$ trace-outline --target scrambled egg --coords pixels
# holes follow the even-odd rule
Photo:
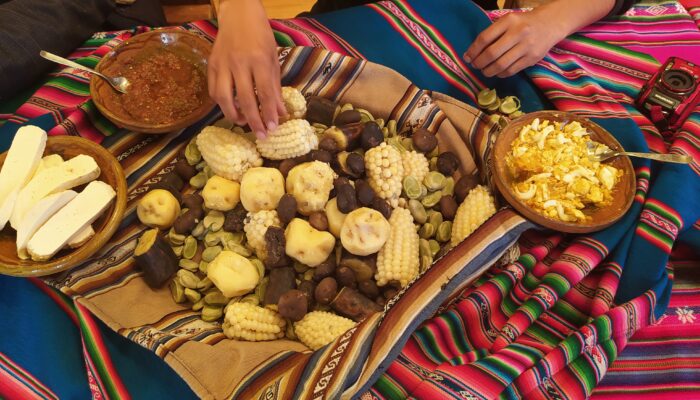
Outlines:
[[[523,127],[518,136],[512,143],[511,151],[506,155],[506,164],[515,178],[512,185],[515,194],[519,199],[539,213],[551,218],[567,222],[584,222],[591,219],[582,211],[588,207],[603,207],[612,203],[612,189],[619,181],[623,172],[614,167],[589,160],[589,147],[594,154],[609,150],[606,145],[590,140],[588,131],[577,122],[573,122],[566,124],[535,119],[531,124]]]

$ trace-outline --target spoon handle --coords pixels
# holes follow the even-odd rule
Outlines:
[[[626,152],[620,152],[616,154],[625,155],[635,157],[651,159],[664,162],[670,162],[675,163],[688,164],[692,162],[692,158],[690,156],[678,154],[662,154],[648,153]]]
[[[67,59],[51,53],[42,50],[40,52],[40,56],[50,61],[73,68],[82,70],[91,73],[100,74],[92,69],[79,64]]]

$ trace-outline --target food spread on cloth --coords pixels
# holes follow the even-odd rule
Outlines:
[[[261,140],[239,127],[226,128],[224,121],[203,129],[181,152],[172,171],[168,173],[139,200],[136,212],[141,222],[149,228],[140,237],[133,255],[147,283],[154,288],[168,284],[175,302],[188,304],[206,322],[221,323],[224,334],[231,339],[257,341],[286,338],[299,340],[313,350],[323,347],[358,322],[374,314],[451,247],[459,243],[496,212],[493,195],[470,174],[456,180],[459,161],[454,153],[440,150],[434,134],[420,127],[410,132],[397,132],[396,122],[374,118],[368,111],[318,97],[305,98],[296,88],[283,87],[283,97],[290,118]]]
[[[127,78],[130,84],[127,93],[123,94],[113,90],[106,91],[103,100],[106,107],[116,114],[146,123],[157,124],[167,124],[179,120],[195,111],[204,103],[207,94],[205,74],[192,62],[181,55],[161,47],[151,47],[134,51],[122,51],[116,55],[116,59],[105,67],[101,72],[109,76],[119,76]]]
[[[589,131],[578,122],[552,122],[535,118],[530,124],[524,126],[517,137],[512,142],[510,150],[506,156],[506,164],[515,180],[511,184],[515,196],[537,212],[549,218],[567,222],[586,222],[592,218],[585,213],[589,209],[606,207],[612,203],[613,191],[623,172],[613,166],[592,160],[588,155],[601,153],[610,150],[607,146],[592,140]]]
[[[47,261],[64,248],[74,249],[85,244],[95,233],[91,225],[108,207],[116,195],[114,189],[109,185],[96,179],[100,176],[100,168],[92,157],[82,154],[65,161],[59,154],[50,154],[42,158],[44,153],[47,139],[46,131],[34,126],[26,126],[19,129],[14,138],[0,173],[0,230],[9,223],[16,232],[16,244],[18,256],[23,259],[31,259],[35,261]],[[72,190],[86,184],[82,191]]]

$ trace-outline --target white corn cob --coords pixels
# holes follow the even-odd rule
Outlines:
[[[453,222],[451,234],[451,245],[455,246],[465,239],[489,218],[496,213],[495,203],[493,198],[486,187],[480,185],[471,190],[458,209]]]
[[[406,286],[414,277],[418,275],[420,266],[419,255],[419,237],[416,231],[412,215],[408,209],[401,208],[397,208],[393,210],[389,221],[391,228],[389,236],[384,246],[380,249],[377,259],[377,271],[375,277],[378,286],[383,286],[393,280],[399,281],[402,287]]]
[[[307,121],[302,119],[293,119],[282,124],[274,130],[268,133],[267,137],[256,140],[257,149],[263,157],[274,160],[280,160],[297,157],[307,154],[312,150],[318,148],[318,138],[315,131]]]
[[[282,99],[290,119],[298,119],[303,118],[306,112],[306,100],[301,92],[297,89],[293,87],[282,87]]]
[[[239,181],[248,168],[262,166],[262,160],[253,143],[242,136],[227,129],[214,126],[208,126],[201,131],[197,138],[197,145],[204,159],[215,174],[230,180]]]
[[[249,341],[265,341],[278,339],[284,337],[286,321],[275,311],[245,302],[236,302],[227,306],[224,322],[222,326],[223,332],[228,338]]]
[[[312,350],[316,350],[330,343],[343,333],[355,326],[355,322],[347,318],[342,317],[332,313],[321,311],[312,311],[304,316],[304,318],[294,324],[294,331],[299,340]]]
[[[369,184],[378,196],[388,201],[392,207],[397,207],[402,188],[402,181],[404,174],[404,170],[401,157],[401,153],[395,148],[383,142],[379,145],[369,150],[365,153],[365,162],[367,174],[369,178]]]
[[[403,177],[412,176],[416,178],[421,183],[429,171],[429,162],[423,154],[415,151],[407,151],[402,154],[402,163],[404,171]]]
[[[264,236],[269,226],[281,226],[281,221],[280,221],[276,210],[262,210],[255,213],[249,212],[244,222],[244,230],[246,234],[246,238],[248,243],[255,251],[259,258],[264,258],[266,248]]]

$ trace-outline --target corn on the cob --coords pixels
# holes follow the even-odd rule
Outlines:
[[[306,100],[301,92],[297,89],[293,87],[282,87],[282,99],[290,119],[298,119],[303,118],[306,112]]]
[[[286,321],[275,311],[246,302],[238,302],[228,305],[226,312],[224,322],[222,325],[223,332],[228,338],[249,341],[265,341],[278,339],[284,337],[285,331]]]
[[[264,258],[266,248],[264,236],[269,226],[282,226],[276,210],[262,210],[255,213],[248,213],[244,222],[244,230],[246,234],[246,238],[248,243],[255,251],[258,258]]]
[[[384,286],[390,281],[394,280],[399,281],[402,287],[407,285],[414,277],[418,275],[420,265],[419,256],[419,237],[414,224],[412,215],[408,209],[400,208],[393,209],[393,211],[389,220],[391,227],[389,238],[383,247],[379,251],[377,259],[377,271],[375,277],[378,286]]]
[[[404,174],[404,170],[401,157],[401,153],[393,147],[384,142],[379,145],[369,150],[365,154],[365,161],[367,174],[369,178],[369,184],[379,197],[387,200],[392,207],[397,207],[402,188],[402,181]]]
[[[455,246],[466,238],[496,212],[495,203],[493,198],[486,187],[480,185],[471,190],[460,206],[459,206],[454,219],[451,235],[451,245]]]
[[[300,341],[313,350],[316,350],[330,343],[342,334],[354,326],[355,322],[347,318],[342,317],[332,313],[321,311],[312,311],[304,316],[302,319],[294,324],[294,330],[296,335]]]
[[[403,177],[412,176],[416,178],[421,183],[429,171],[429,162],[423,154],[415,151],[406,152],[402,153],[402,163],[404,171]]]
[[[268,133],[267,138],[256,140],[257,148],[261,155],[269,159],[276,160],[298,157],[306,154],[318,147],[318,138],[315,131],[307,121],[302,119],[293,119],[282,124],[273,131]]]
[[[242,136],[227,129],[214,126],[209,126],[204,128],[197,138],[197,145],[204,159],[215,174],[230,180],[239,181],[244,173],[251,167],[262,166],[262,159],[256,149],[254,144]]]

